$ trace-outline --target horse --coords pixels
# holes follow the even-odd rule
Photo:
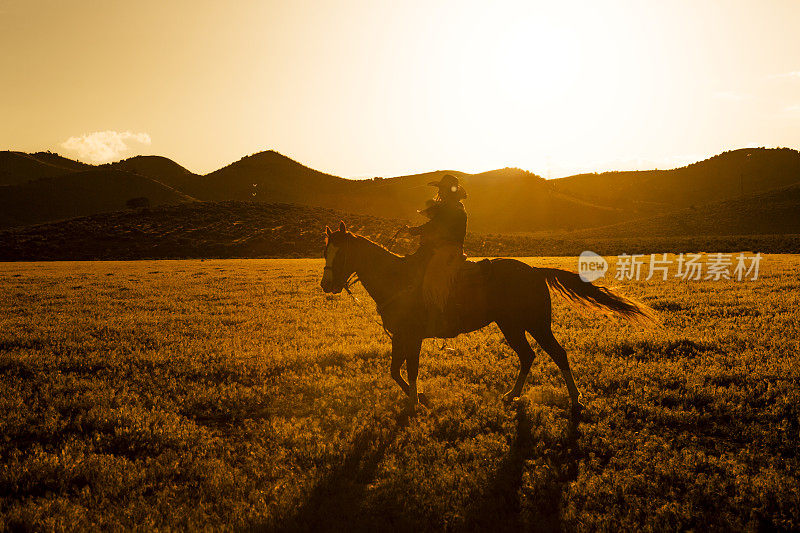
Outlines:
[[[348,231],[342,220],[336,232],[326,226],[325,264],[320,287],[326,293],[340,293],[349,287],[354,274],[375,302],[384,327],[392,339],[391,375],[406,395],[412,412],[418,403],[428,406],[429,400],[418,389],[419,356],[423,338],[448,338],[480,329],[495,322],[510,346],[519,357],[519,372],[513,387],[503,395],[504,401],[512,401],[520,396],[534,358],[534,352],[527,339],[526,332],[530,334],[557,365],[566,383],[571,402],[571,418],[579,417],[583,407],[569,364],[566,351],[555,338],[551,329],[551,289],[574,304],[616,315],[632,321],[654,322],[653,312],[642,304],[611,292],[607,288],[583,281],[578,274],[561,269],[532,267],[518,260],[501,258],[476,262],[466,261],[462,271],[472,270],[473,276],[458,276],[454,282],[449,301],[457,303],[459,312],[453,313],[447,325],[433,330],[427,320],[418,286],[420,265],[410,256],[401,256],[366,238]],[[401,376],[401,367],[405,362],[408,382]]]

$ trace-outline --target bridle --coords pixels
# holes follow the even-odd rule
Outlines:
[[[344,241],[341,246],[338,247],[339,249],[338,255],[346,260],[346,252],[349,247],[347,237],[345,237]],[[350,287],[356,281],[351,281],[355,274],[356,273],[352,273],[343,283],[343,289],[352,295],[350,291]],[[332,266],[326,264],[323,269],[323,272],[330,271],[332,280],[335,282],[337,277],[336,274],[336,269]],[[326,256],[327,254],[327,247],[326,249]]]
[[[364,307],[358,297],[352,293],[351,288],[353,286],[360,281],[356,272],[354,272],[343,282],[343,288],[362,311]],[[382,320],[379,321],[372,318],[370,319],[380,326],[391,341],[393,337],[392,333],[388,331]],[[378,304],[378,313],[382,318],[381,311],[389,302],[394,300],[402,291],[399,291],[382,305]],[[335,279],[335,271],[333,267],[328,265],[324,265],[323,272],[330,269],[332,278]],[[402,228],[396,232],[396,233],[389,242],[389,245],[393,244],[396,238],[402,230]],[[339,253],[346,258],[345,253],[345,246],[342,246]]]
[[[383,312],[389,305],[393,303],[402,295],[408,292],[412,288],[408,287],[397,291],[391,296],[380,303],[376,302],[376,307],[381,320],[377,320],[371,317],[366,317],[380,326],[391,341],[393,339],[393,335],[386,327],[383,321]],[[355,271],[344,281],[343,288],[357,305],[362,315],[366,316],[366,312],[364,306],[358,298],[351,292],[351,287],[361,281]],[[400,228],[388,242],[385,247],[388,251],[404,228]],[[335,278],[335,271],[332,266],[324,265],[323,272],[330,269],[332,278]],[[344,254],[344,246],[340,248],[342,256]]]

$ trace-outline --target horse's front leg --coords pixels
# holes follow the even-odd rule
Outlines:
[[[420,401],[427,406],[427,398],[418,392],[417,380],[419,365],[419,356],[421,348],[422,339],[412,336],[408,336],[400,334],[396,334],[393,339],[392,348],[392,356],[391,375],[408,397],[409,405],[413,410]],[[409,382],[407,383],[403,378],[400,372],[403,362],[406,362]]]

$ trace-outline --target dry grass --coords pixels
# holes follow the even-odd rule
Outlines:
[[[420,379],[434,406],[412,418],[403,413],[401,394],[389,377],[389,344],[373,318],[372,303],[361,309],[345,296],[325,297],[318,288],[321,260],[250,260],[0,264],[0,529],[172,528],[363,529],[558,529],[797,529],[800,525],[798,466],[800,257],[766,256],[758,282],[628,282],[618,289],[661,311],[664,329],[650,330],[580,314],[556,300],[554,332],[567,349],[587,408],[584,423],[572,433],[564,410],[565,388],[555,365],[539,350],[524,398],[509,408],[498,400],[516,376],[517,361],[495,326],[458,338],[441,351],[439,342],[425,341]],[[531,259],[539,265],[574,268],[574,259]]]

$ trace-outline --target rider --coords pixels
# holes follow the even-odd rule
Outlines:
[[[438,188],[438,194],[433,201],[429,201],[427,207],[419,212],[429,217],[429,221],[419,226],[406,228],[410,234],[420,236],[420,248],[414,255],[420,258],[426,265],[422,281],[423,300],[431,318],[438,323],[442,322],[446,303],[457,271],[466,258],[463,252],[464,241],[466,233],[467,215],[461,200],[467,196],[457,177],[447,173],[440,180],[427,184]]]

